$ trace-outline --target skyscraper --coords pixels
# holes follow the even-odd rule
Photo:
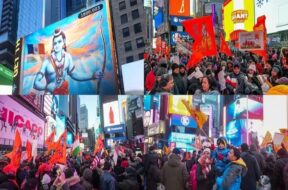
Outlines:
[[[45,25],[45,0],[36,0],[38,1],[32,0],[23,0],[19,2],[19,8],[18,23],[17,40],[21,37],[25,36],[38,30],[44,27]]]
[[[120,1],[110,0],[111,5],[112,19],[113,24],[114,28],[114,34],[116,45],[118,61],[120,65],[142,59],[144,54],[146,37],[145,12],[142,0],[124,0]]]
[[[80,108],[80,115],[79,130],[81,132],[86,132],[86,131],[88,128],[88,110],[86,106],[87,105],[81,105]]]
[[[0,19],[0,64],[2,64],[11,69],[13,69],[15,46],[17,35],[17,27],[18,5],[19,0],[1,0],[0,3],[0,14],[1,12]]]
[[[49,25],[62,19],[66,17],[67,15],[66,0],[45,0],[45,26]]]

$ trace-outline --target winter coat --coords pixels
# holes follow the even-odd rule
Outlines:
[[[196,90],[194,95],[219,95],[219,92],[216,90],[209,90],[208,92],[204,92],[200,89],[198,89]]]
[[[73,176],[69,178],[68,178],[61,182],[57,183],[50,187],[52,188],[49,189],[54,190],[59,190],[57,189],[66,190],[85,190],[85,188],[80,184],[80,180],[79,176]]]
[[[158,169],[157,165],[156,165],[152,164],[154,165],[150,165],[148,172],[147,179],[147,190],[157,190],[157,182],[158,184],[161,180],[161,172],[159,168]]]
[[[103,172],[100,178],[100,186],[101,188],[99,189],[104,190],[115,190],[116,188],[115,189],[116,182],[114,177],[107,171],[103,171]]]
[[[187,181],[188,181],[189,175],[187,171],[186,167],[181,161],[181,160],[180,156],[177,155],[173,153],[174,154],[171,154],[168,160],[164,165],[162,171],[162,179],[163,183],[166,188],[166,190],[185,190]]]
[[[214,184],[215,179],[214,172],[213,170],[209,170],[211,171],[207,174],[207,178],[204,177],[204,174],[203,174],[201,165],[198,162],[197,164],[196,178],[197,180],[197,190],[211,190]]]
[[[221,175],[229,161],[227,158],[228,156],[229,150],[228,148],[220,149],[218,146],[212,153],[211,157],[214,159],[215,159],[215,170],[217,174],[217,175]],[[219,155],[221,155],[225,158],[222,160],[219,159]]]
[[[219,190],[239,190],[240,188],[241,180],[242,176],[245,176],[247,172],[247,168],[245,163],[242,158],[239,158],[238,160],[230,162],[225,168],[222,176],[216,178],[216,189]]]
[[[185,94],[187,93],[185,87],[184,82],[183,82],[181,77],[180,74],[177,74],[173,73],[174,87],[174,93],[177,94]]]
[[[263,155],[256,151],[251,151],[251,154],[255,157],[260,168],[261,173],[261,175],[266,167],[266,163],[265,159]]]
[[[92,179],[92,175],[93,173],[91,169],[90,168],[86,168],[83,173],[83,176],[81,178],[81,183],[85,189],[86,190],[92,190],[93,188],[92,184],[91,183]]]
[[[139,185],[137,181],[137,178],[135,177],[128,177],[127,179],[123,180],[123,181],[118,183],[118,186],[119,190],[139,190]]]
[[[229,77],[231,81],[237,81],[237,85],[236,89],[235,94],[244,94],[245,90],[245,75],[242,73],[241,72],[238,74],[237,75],[233,72],[234,73],[229,74]],[[234,94],[234,90],[232,89],[234,89],[230,84],[226,83],[226,86],[229,91],[233,94]]]
[[[12,180],[8,180],[6,181],[2,181],[4,182],[0,183],[0,189],[11,190],[18,190],[19,188],[19,187],[15,180],[14,181]]]
[[[147,91],[151,91],[154,86],[156,78],[154,72],[151,70],[147,75],[145,82],[145,88]]]
[[[281,158],[277,160],[276,161],[274,165],[273,171],[272,182],[272,186],[273,190],[275,189],[276,190],[281,190],[285,189],[285,185],[283,179],[283,171],[286,164],[287,162],[288,164],[288,159],[287,157],[285,158]]]
[[[241,186],[241,190],[255,190],[256,188],[256,183],[260,178],[261,173],[260,170],[258,163],[256,159],[251,153],[247,152],[242,152],[241,155],[241,157],[244,161],[248,169],[248,170],[247,174],[243,177],[242,176]]]

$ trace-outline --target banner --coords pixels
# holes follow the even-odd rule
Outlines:
[[[195,120],[190,116],[185,116],[173,114],[171,117],[171,125],[180,126],[188,127],[193,128],[197,128],[197,124]]]
[[[192,55],[187,65],[188,68],[195,67],[204,56],[212,56],[217,55],[217,50],[215,37],[212,18],[211,16],[205,16],[195,19],[188,20],[182,22],[184,27],[185,27],[187,33],[194,39],[194,43],[192,49],[193,54]]]
[[[260,50],[264,50],[264,39],[263,32],[259,31],[254,31],[256,32],[241,32],[239,35],[239,50],[242,51],[251,51]]]
[[[190,0],[170,0],[169,3],[169,8],[170,6],[169,13],[170,15],[179,16],[190,16]]]
[[[233,55],[227,44],[224,39],[222,35],[220,35],[220,48],[219,52],[226,54],[228,56],[232,56]]]
[[[182,22],[186,20],[190,19],[193,17],[188,17],[174,16],[170,16],[170,22],[172,26],[182,26]]]
[[[77,13],[46,27],[23,38],[22,55],[22,64],[19,63],[21,80],[19,84],[15,75],[15,84],[20,86],[20,94],[62,94],[118,94],[118,87],[117,66],[115,54],[115,50],[112,32],[112,26],[110,12],[109,1],[105,0],[98,3],[93,7],[84,11]],[[16,67],[13,72],[17,72]]]
[[[14,140],[15,134],[17,128],[21,136],[22,141],[25,142],[29,139],[33,139],[35,137],[37,140],[39,147],[43,148],[44,138],[44,125],[45,123],[43,119],[38,117],[32,112],[8,96],[0,96],[0,127],[1,125],[0,132],[0,139],[6,139],[3,142],[10,140],[10,141]]]
[[[262,33],[263,33],[264,49],[262,50],[257,50],[251,51],[257,55],[264,57],[266,61],[268,60],[267,51],[267,38],[266,21],[266,16],[264,15],[262,16],[261,16],[257,18],[257,22],[254,27],[253,26],[254,31],[258,31]]]

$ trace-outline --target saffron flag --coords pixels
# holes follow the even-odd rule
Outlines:
[[[76,157],[79,153],[80,151],[80,146],[79,135],[77,134],[74,141],[72,148],[72,156]]]
[[[95,155],[102,151],[102,150],[104,147],[104,143],[102,137],[102,135],[99,135],[96,141],[95,147],[94,154]]]
[[[66,129],[55,144],[55,151],[53,155],[51,157],[49,161],[50,164],[60,163],[62,164],[66,164],[66,144],[67,132]]]
[[[47,139],[46,138],[45,144],[47,144],[47,148],[48,150],[47,151],[49,152],[53,149],[54,145],[54,141],[55,135],[54,130]]]
[[[200,18],[187,20],[183,21],[182,24],[185,28],[186,32],[194,39],[192,50],[193,53],[190,59],[187,64],[187,68],[195,67],[204,56],[212,56],[217,55],[217,50],[215,37],[212,18],[211,16],[205,16]]]
[[[202,112],[193,108],[190,106],[188,101],[183,99],[182,98],[182,103],[184,104],[186,108],[190,113],[191,115],[195,120],[197,124],[199,129],[202,129],[203,126],[206,121],[207,121],[208,117]]]
[[[163,152],[167,155],[169,155],[171,152],[169,148],[165,145],[163,147]]]
[[[45,54],[45,48],[44,44],[29,44],[27,45],[28,53],[29,54]]]
[[[10,164],[17,168],[20,166],[22,150],[22,142],[20,134],[18,130],[16,130],[15,136],[15,140],[13,146],[12,152],[11,152],[7,154],[3,156],[9,157],[11,161]]]
[[[232,56],[232,53],[227,44],[225,41],[225,40],[221,34],[220,36],[220,48],[219,52],[221,52],[227,55],[228,56]]]
[[[32,145],[29,141],[28,139],[26,143],[26,148],[27,158],[29,162],[32,160]]]
[[[259,50],[251,51],[255,54],[259,56],[260,56],[264,57],[265,60],[268,60],[267,53],[267,38],[266,34],[267,34],[266,26],[265,21],[266,23],[266,16],[264,15],[257,18],[257,23],[254,25],[253,30],[256,31],[261,31],[263,32],[264,40],[264,50]]]
[[[268,131],[267,131],[264,138],[263,139],[262,144],[261,142],[261,147],[265,147],[270,143],[272,142],[272,136],[270,132]]]

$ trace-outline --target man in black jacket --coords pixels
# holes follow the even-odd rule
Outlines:
[[[258,163],[256,159],[249,151],[249,149],[248,144],[244,143],[241,146],[241,152],[242,150],[241,157],[244,161],[245,162],[248,169],[248,170],[247,174],[243,177],[242,176],[241,186],[241,190],[255,190],[256,188],[256,183],[260,178],[261,172],[260,174],[260,169]]]

